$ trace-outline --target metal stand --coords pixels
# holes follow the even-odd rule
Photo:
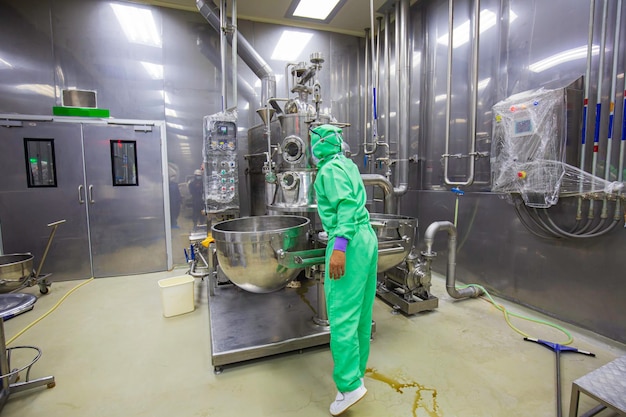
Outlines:
[[[387,280],[379,280],[376,293],[377,296],[392,306],[395,311],[399,310],[408,315],[412,315],[424,311],[428,311],[436,309],[438,306],[438,298],[430,294],[426,296],[428,298],[422,298],[410,292],[406,291],[400,286],[393,283]]]
[[[573,352],[595,357],[595,354],[587,351],[580,350],[576,348],[558,344],[539,339],[525,337],[524,340],[534,342],[542,345],[552,350],[556,353],[556,385],[557,407],[557,416],[562,417],[561,385],[560,364],[560,352]]]
[[[572,385],[572,390],[570,406],[569,417],[578,417],[579,398],[581,392],[596,400],[601,404],[583,415],[582,417],[594,416],[604,409],[609,408],[615,412],[622,416],[626,416],[626,356],[623,356],[603,366],[574,381]]]
[[[45,385],[49,388],[55,387],[55,381],[53,376],[44,377],[32,380],[29,379],[30,369],[41,356],[41,349],[31,346],[19,346],[6,349],[6,344],[4,330],[3,321],[0,317],[0,370],[2,382],[2,386],[0,390],[0,412],[8,400],[10,394]],[[37,352],[35,358],[28,364],[21,368],[11,370],[10,355],[11,351],[18,349],[31,349]],[[26,381],[21,383],[16,382],[19,377],[19,372],[26,370]]]
[[[330,333],[328,325],[324,325],[318,314],[323,301],[323,314],[325,314],[325,300],[319,300],[320,291],[314,290],[323,285],[316,280],[305,280],[303,280],[300,288],[286,288],[269,294],[258,294],[245,291],[233,285],[215,286],[209,281],[209,304],[212,364],[216,373],[221,373],[222,366],[283,353],[328,344],[330,340]]]

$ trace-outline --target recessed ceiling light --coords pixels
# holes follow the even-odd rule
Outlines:
[[[329,23],[343,5],[346,0],[293,0],[286,14],[286,17],[308,20],[313,20],[319,23]]]

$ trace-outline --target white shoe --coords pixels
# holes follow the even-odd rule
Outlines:
[[[336,397],[335,401],[330,405],[330,411],[331,415],[336,416],[340,415],[364,397],[367,392],[367,390],[363,384],[355,390],[343,393],[339,392]]]

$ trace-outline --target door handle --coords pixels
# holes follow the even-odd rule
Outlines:
[[[84,188],[82,184],[78,186],[78,198],[79,204],[84,204],[85,202],[83,198],[82,199],[83,191]]]
[[[95,203],[95,200],[93,198],[93,185],[89,185],[88,191],[89,193],[88,199],[91,204]]]

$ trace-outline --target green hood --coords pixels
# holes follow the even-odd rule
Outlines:
[[[343,143],[342,132],[342,128],[327,124],[318,126],[311,130],[311,149],[313,156],[320,161],[318,164],[323,163],[326,159],[342,152]]]

